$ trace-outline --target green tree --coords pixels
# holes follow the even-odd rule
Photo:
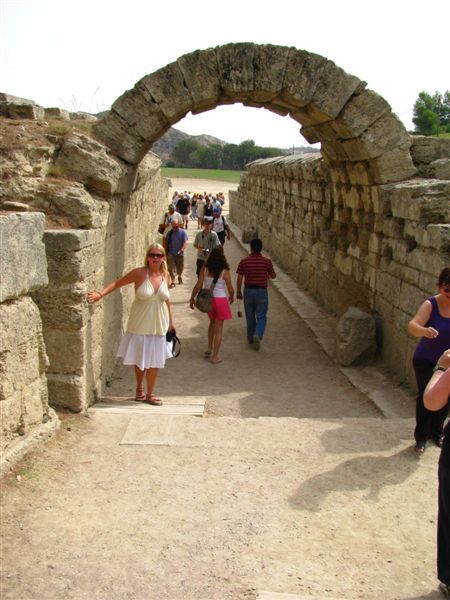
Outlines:
[[[414,105],[413,114],[413,122],[415,126],[415,132],[420,134],[427,135],[438,134],[441,132],[447,131],[450,125],[450,93],[448,90],[443,94],[437,91],[432,95],[424,91],[420,92],[418,97]]]
[[[202,147],[197,141],[187,138],[179,142],[174,148],[172,153],[172,157],[179,167],[193,167],[195,160],[195,153]]]

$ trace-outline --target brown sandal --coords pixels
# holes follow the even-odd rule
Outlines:
[[[147,394],[144,399],[143,402],[151,405],[160,406],[162,405],[162,400],[158,398],[153,394]]]
[[[142,387],[138,387],[136,388],[135,401],[141,402],[144,401],[146,397],[145,395],[144,388]]]

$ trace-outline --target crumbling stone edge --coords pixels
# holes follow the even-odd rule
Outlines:
[[[21,459],[34,448],[40,446],[54,436],[60,425],[60,421],[56,411],[49,407],[48,412],[48,418],[47,422],[35,427],[28,433],[13,443],[1,453],[0,460],[0,477],[6,475],[10,470],[14,468]]]

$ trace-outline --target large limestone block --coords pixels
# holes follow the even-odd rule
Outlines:
[[[45,109],[34,102],[30,100],[13,96],[8,94],[0,93],[0,115],[12,119],[23,119],[40,120],[44,119]]]
[[[49,183],[45,182],[39,189],[36,195],[39,203],[43,200],[44,202],[48,202],[48,208],[53,208],[56,214],[64,216],[71,227],[85,229],[96,228],[106,226],[109,212],[109,204],[106,200],[104,201],[93,198],[82,184],[74,182],[66,186],[62,186],[58,183]]]
[[[220,95],[220,84],[218,70],[217,58],[214,49],[208,49],[206,50],[198,50],[180,57],[177,62],[182,73],[186,85],[193,100],[194,107],[191,112],[194,114],[216,107],[219,101]]]
[[[450,157],[450,138],[442,138],[431,136],[417,136],[415,135],[411,137],[412,144],[411,149],[411,153],[415,164],[419,164],[421,163],[428,164],[438,159]]]
[[[48,107],[50,108],[45,108],[45,116],[44,114],[45,119],[53,119],[70,120],[70,112],[66,110],[56,107]]]
[[[109,155],[104,146],[84,135],[73,131],[65,140],[55,162],[56,166],[60,168],[69,176],[86,185],[87,188],[96,192],[106,194],[115,194],[123,189],[124,180],[130,169],[119,160]]]
[[[223,95],[237,101],[244,100],[248,98],[254,89],[254,78],[253,59],[255,51],[255,45],[246,43],[237,43],[235,44],[229,44],[215,48],[218,64],[219,76]]]
[[[392,185],[380,186],[379,193],[381,198],[387,198],[391,204],[392,216],[413,221],[424,221],[428,223],[445,224],[450,221],[450,182],[446,181],[429,181],[416,179],[399,183]]]
[[[383,153],[379,156],[368,161],[368,171],[373,183],[379,184],[402,181],[414,176],[417,171],[413,163],[409,149],[410,145],[409,142],[398,147]]]
[[[45,219],[43,213],[12,213],[5,215],[0,215],[0,259],[1,269],[0,302],[21,296],[48,284],[46,251],[43,238]]]
[[[280,99],[284,101],[290,108],[296,107],[300,108],[305,107],[312,100],[318,78],[321,72],[325,67],[327,59],[321,56],[301,50],[291,48],[289,53],[283,90]],[[316,122],[312,118],[311,122],[299,121],[306,125]]]
[[[138,132],[135,127],[131,126],[124,118],[115,111],[112,110],[94,125],[93,130],[97,138],[100,140],[127,163],[135,165],[144,157],[151,145],[153,140],[144,139]]]
[[[45,371],[48,363],[42,333],[42,324],[38,309],[30,297],[23,297],[0,305],[0,324],[1,336],[0,369],[2,376],[0,380],[0,408],[1,412],[2,438],[1,442],[2,448],[18,435],[23,435],[32,427],[42,422],[48,413],[47,390]]]
[[[32,296],[39,308],[45,329],[72,330],[79,330],[86,325],[89,319],[89,306],[86,301],[86,297],[87,287],[85,281],[75,284],[61,285],[58,279],[57,285],[50,285],[38,291]]]
[[[365,131],[371,125],[383,115],[391,110],[390,105],[380,96],[376,93],[370,90],[363,90],[362,92],[353,94],[340,113],[330,124],[330,125],[339,138],[345,139],[357,137]]]
[[[343,141],[342,144],[347,155],[351,161],[363,160],[377,157],[386,152],[403,145],[409,147],[410,140],[410,136],[397,116],[390,112],[384,114],[357,138]]]
[[[47,377],[48,383],[48,391],[51,404],[56,407],[60,406],[76,412],[80,412],[86,409],[89,403],[87,400],[85,377],[83,376],[49,373]]]
[[[168,65],[152,74],[148,75],[141,80],[140,83],[148,98],[150,98],[158,104],[170,125],[175,123],[182,118],[193,108],[194,102],[189,90],[186,86],[184,81],[183,74],[178,63],[176,62]]]
[[[151,98],[143,83],[140,81],[135,85],[133,89],[127,91],[113,103],[112,110],[119,114],[143,139],[155,139],[164,133],[169,127],[169,123],[167,119],[158,103]]]
[[[259,102],[265,102],[272,99],[280,93],[283,88],[283,84],[286,72],[287,62],[290,49],[287,47],[277,46],[268,44],[266,45],[256,45],[253,59],[254,67],[254,89],[250,96],[252,101]]]
[[[351,306],[340,318],[337,326],[336,335],[336,349],[337,359],[340,364],[344,366],[348,366],[354,364],[359,364],[374,354],[376,350],[376,325],[375,318],[371,315],[353,306]]]

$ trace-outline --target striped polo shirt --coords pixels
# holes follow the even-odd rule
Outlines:
[[[236,271],[239,274],[244,276],[244,282],[245,286],[254,286],[263,288],[267,287],[269,277],[275,275],[272,262],[271,260],[265,257],[260,253],[253,253],[253,252],[241,260]]]

